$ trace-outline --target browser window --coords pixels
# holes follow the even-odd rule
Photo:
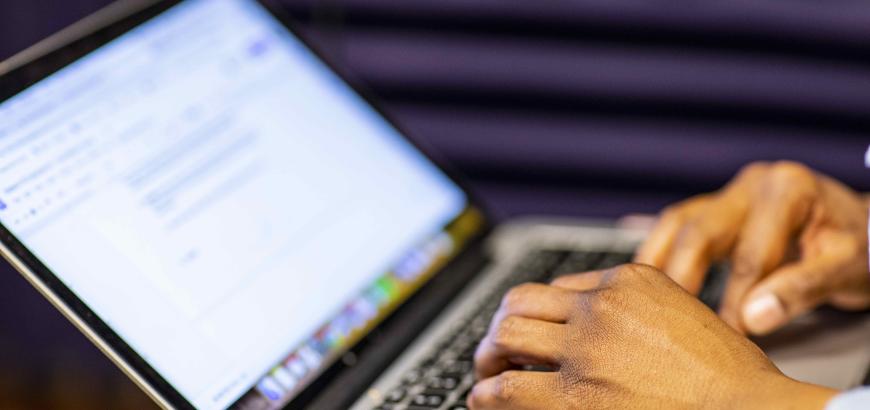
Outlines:
[[[246,393],[277,404],[305,385],[334,350],[345,346],[373,320],[408,293],[466,237],[475,217],[467,212],[465,194],[253,0],[193,0],[177,6],[0,105],[0,221],[139,354],[193,404],[201,408],[224,408]]]

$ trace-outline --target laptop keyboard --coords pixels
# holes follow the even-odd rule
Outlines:
[[[402,377],[400,384],[388,392],[382,404],[374,410],[467,410],[466,399],[474,383],[473,370],[473,358],[477,345],[487,332],[492,317],[500,305],[502,296],[511,288],[522,283],[531,282],[546,283],[561,275],[611,267],[630,262],[633,256],[629,253],[546,250],[530,252],[516,267],[514,273],[492,290],[489,296],[469,315],[456,326],[457,330],[443,338],[426,358]],[[712,307],[718,305],[717,297],[724,283],[720,268],[712,270],[701,296],[703,301]]]

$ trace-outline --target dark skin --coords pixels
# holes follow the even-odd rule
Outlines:
[[[837,391],[795,381],[783,375],[753,343],[735,331],[695,298],[657,269],[646,265],[625,265],[610,270],[565,276],[550,285],[526,284],[513,289],[504,299],[487,335],[477,350],[475,359],[478,380],[469,398],[471,409],[602,409],[609,408],[654,409],[741,408],[820,409]],[[522,366],[531,364],[551,367],[549,372],[521,370]]]
[[[729,260],[732,267],[719,315],[738,332],[761,335],[777,330],[796,317],[824,303],[845,310],[862,310],[870,308],[870,275],[868,271],[868,202],[862,195],[826,176],[794,162],[754,163],[744,168],[735,179],[720,191],[696,197],[670,207],[664,211],[657,225],[639,251],[636,261],[654,266],[662,270],[692,294],[698,294],[708,268],[715,261]]]
[[[722,191],[693,198],[667,209],[637,256],[641,264],[561,277],[550,285],[532,284],[518,286],[506,296],[475,356],[478,381],[468,399],[472,409],[719,408],[822,409],[837,391],[793,380],[782,374],[744,333],[766,334],[824,302],[843,309],[870,308],[870,274],[867,267],[867,200],[838,182],[795,163],[749,165]],[[710,264],[730,258],[733,268],[719,317],[695,298]],[[552,371],[523,371],[526,365],[544,366]]]

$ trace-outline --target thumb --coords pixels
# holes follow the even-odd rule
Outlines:
[[[757,335],[767,334],[783,326],[793,319],[816,307],[827,299],[833,288],[837,271],[841,264],[831,258],[817,258],[787,265],[773,272],[751,289],[741,306],[741,317],[744,327],[751,333]]]

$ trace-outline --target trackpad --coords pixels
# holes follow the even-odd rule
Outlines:
[[[845,313],[825,308],[798,319],[783,329],[771,335],[755,340],[781,370],[787,375],[795,379],[838,389],[847,389],[860,385],[870,365],[870,313]]]
[[[847,389],[861,384],[870,366],[870,313],[846,313],[827,308],[823,308],[800,318],[774,334],[754,340],[786,375],[798,380],[840,389]],[[727,282],[728,266],[724,264],[715,266],[710,270],[699,298],[710,307],[717,311]]]

